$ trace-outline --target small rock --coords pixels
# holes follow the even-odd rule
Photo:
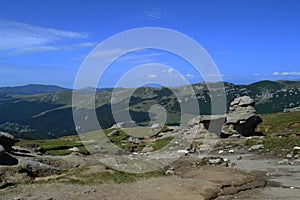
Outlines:
[[[231,161],[227,158],[223,158],[223,160],[225,163],[229,163]]]
[[[229,137],[232,138],[240,138],[241,137],[240,134],[233,134]]]
[[[288,159],[290,159],[294,157],[290,154],[287,154],[286,157]]]
[[[298,146],[296,146],[292,149],[300,151],[300,147]]]
[[[242,156],[238,156],[237,159],[237,160],[241,160],[242,158]]]
[[[215,158],[217,159],[210,159],[208,160],[210,164],[219,164],[223,161],[219,158]]]
[[[191,144],[189,148],[187,148],[187,151],[190,153],[195,153],[196,152],[196,148],[192,145]]]
[[[79,152],[80,151],[78,147],[71,147],[73,148],[69,148],[68,151],[75,152]]]
[[[120,134],[119,130],[114,130],[106,136],[111,137],[119,136]]]
[[[231,153],[234,153],[235,151],[232,149],[227,152]]]
[[[154,150],[153,149],[152,147],[144,147],[141,152],[144,153],[150,152]]]
[[[278,164],[287,165],[291,165],[292,164],[288,159],[284,159],[280,161],[279,160]]]
[[[143,142],[137,138],[133,137],[131,137],[127,140],[131,143],[134,144],[140,144]]]
[[[171,175],[175,174],[174,168],[172,167],[169,168],[169,169],[165,171],[166,176],[167,175]]]
[[[189,154],[189,151],[185,150],[177,150],[177,153],[187,155]]]
[[[219,154],[221,154],[225,152],[223,150],[219,150],[218,153]]]
[[[255,144],[257,145],[252,145],[249,149],[249,151],[253,151],[263,149],[264,148],[263,144]]]

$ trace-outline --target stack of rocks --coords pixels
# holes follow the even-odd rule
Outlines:
[[[255,134],[255,130],[258,124],[262,122],[262,118],[258,115],[254,107],[255,103],[253,99],[248,96],[244,96],[242,97],[236,98],[232,101],[230,105],[229,112],[226,118],[226,122],[222,130],[223,133],[228,134],[236,133],[240,134],[244,136],[250,136]]]

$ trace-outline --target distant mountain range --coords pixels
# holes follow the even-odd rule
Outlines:
[[[13,94],[30,95],[37,94],[50,93],[54,93],[65,90],[69,90],[67,88],[63,88],[58,86],[52,85],[46,85],[34,84],[30,84],[28,85],[23,86],[7,87],[1,87],[0,90],[0,94]]]
[[[72,113],[72,90],[56,86],[42,85],[25,85],[27,86],[9,87],[4,87],[0,88],[0,130],[9,132],[16,135],[31,139],[38,139],[55,138],[67,135],[76,134]],[[247,95],[253,98],[256,102],[256,108],[258,112],[262,114],[267,113],[281,112],[286,108],[292,108],[300,105],[300,81],[261,81],[248,85],[237,85],[225,82],[224,84],[226,93],[227,105],[236,97]],[[133,91],[129,104],[129,108],[130,114],[133,120],[140,124],[147,124],[150,119],[148,112],[149,108],[155,104],[159,104],[165,107],[168,115],[167,120],[167,124],[178,124],[180,117],[180,105],[175,95],[167,88],[142,87],[137,89],[128,89],[120,88],[116,89],[119,93]],[[111,97],[113,89],[110,88],[106,89],[97,89],[96,96],[96,111],[98,120],[102,127],[107,128],[111,127],[115,122],[111,110]],[[197,99],[199,104],[201,114],[210,114],[210,94],[205,83],[191,85],[194,89],[196,96],[187,96],[183,99],[188,102],[192,99]],[[116,103],[124,103],[125,99],[119,98]],[[119,114],[126,110],[118,110]],[[89,93],[89,89],[83,91]]]

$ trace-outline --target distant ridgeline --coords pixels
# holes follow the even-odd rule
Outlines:
[[[72,109],[72,90],[56,86],[38,85],[26,85],[28,86],[10,87],[6,87],[0,88],[0,130],[8,132],[19,137],[31,139],[38,139],[55,138],[67,135],[76,134],[73,120]],[[224,82],[228,108],[230,103],[234,98],[247,95],[256,101],[256,109],[259,114],[281,112],[288,109],[300,106],[300,81],[279,81],[275,82],[269,81],[261,81],[248,85],[236,85]],[[129,89],[117,88],[118,91],[132,90],[134,91],[129,103],[130,108],[129,111],[133,120],[142,125],[146,125],[151,120],[147,112],[152,105],[159,104],[165,107],[167,111],[167,124],[172,125],[178,124],[180,117],[180,105],[176,97],[170,89],[164,87],[160,88],[144,87],[136,89]],[[110,105],[112,92],[112,88],[97,90],[96,97],[96,111],[101,128],[108,128],[115,124]],[[186,96],[184,101],[198,100],[201,114],[210,114],[210,94],[205,83],[193,84],[193,86],[196,96]],[[117,103],[124,103],[125,99],[119,99]],[[124,110],[119,110],[118,113],[126,112]]]

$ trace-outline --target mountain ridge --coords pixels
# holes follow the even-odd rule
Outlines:
[[[9,92],[0,94],[0,130],[9,132],[14,134],[25,133],[25,138],[35,139],[56,138],[62,136],[76,134],[72,112],[72,90],[59,87],[47,86],[39,85],[43,90],[26,91],[26,94],[16,94],[23,91],[18,86],[14,92],[11,87]],[[247,85],[237,85],[226,82],[223,83],[225,88],[227,109],[233,99],[240,96],[249,96],[256,101],[256,109],[259,114],[281,112],[287,108],[296,107],[300,105],[300,81],[260,81]],[[148,113],[150,106],[158,104],[166,108],[167,114],[167,124],[172,125],[178,124],[180,117],[180,105],[172,90],[180,90],[179,87],[170,89],[165,87],[157,88],[145,87],[128,89],[124,88],[117,88],[116,91],[120,94],[128,92],[133,92],[129,102],[129,111],[133,120],[140,124],[149,124],[150,118]],[[109,128],[115,123],[111,109],[111,98],[113,90],[112,88],[96,90],[95,97],[96,113],[101,127],[105,128]],[[191,85],[195,92],[195,96],[183,96],[187,102],[194,100],[198,101],[201,114],[210,114],[210,92],[206,83],[199,83]],[[118,105],[126,102],[126,99],[121,95],[114,104]],[[209,86],[218,92],[218,86],[221,84],[211,84]],[[117,112],[122,113],[127,111],[122,109]],[[53,88],[56,92],[50,92]]]

